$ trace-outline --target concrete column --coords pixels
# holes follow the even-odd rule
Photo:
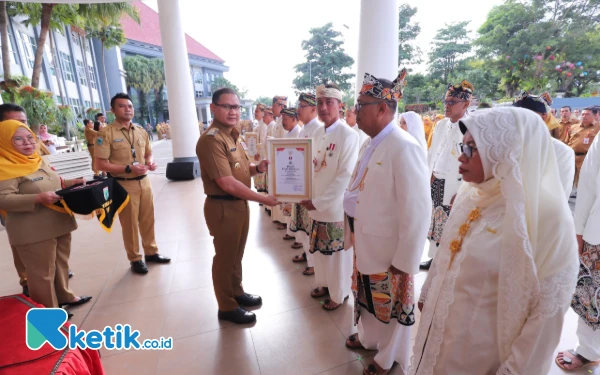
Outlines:
[[[168,104],[170,120],[174,161],[167,166],[167,178],[176,180],[183,179],[192,179],[199,176],[199,166],[195,151],[197,141],[199,137],[198,120],[196,112],[192,77],[189,73],[190,67],[182,21],[180,14],[180,0],[158,0],[158,9],[167,87],[169,97]],[[189,163],[194,162],[193,174],[183,173],[186,166],[177,163]]]
[[[357,72],[356,97],[358,97],[362,84],[364,73],[367,72],[379,78],[384,78],[390,80],[394,80],[397,76],[399,71],[398,64],[398,56],[399,0],[387,0],[383,1],[361,0],[358,56],[357,65]]]

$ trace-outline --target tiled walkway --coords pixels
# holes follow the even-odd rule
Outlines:
[[[118,222],[111,234],[105,233],[95,221],[80,221],[78,230],[74,232],[70,267],[76,273],[71,282],[74,293],[94,296],[90,303],[72,310],[75,315],[71,322],[84,329],[102,329],[106,326],[128,323],[141,332],[143,338],[174,337],[173,351],[135,351],[123,352],[102,350],[102,361],[108,374],[316,374],[361,374],[363,366],[372,362],[373,352],[353,352],[344,346],[345,338],[356,330],[352,325],[352,299],[335,312],[322,311],[319,301],[309,297],[314,277],[305,277],[290,259],[301,250],[291,250],[290,243],[282,240],[283,232],[276,229],[262,208],[252,202],[250,232],[244,259],[244,283],[246,291],[262,295],[265,304],[256,311],[258,322],[252,326],[238,326],[217,320],[217,305],[212,288],[211,263],[214,250],[203,216],[204,195],[201,181],[169,182],[164,176],[164,167],[170,159],[170,140],[155,145],[155,156],[161,168],[151,176],[155,200],[157,238],[160,252],[173,258],[171,265],[149,265],[150,271],[146,276],[132,275],[123,247]],[[5,231],[0,225],[0,296],[20,292]],[[569,310],[559,349],[573,348],[575,344],[576,315]],[[416,278],[417,288],[421,286],[427,275],[421,272]],[[550,374],[565,374],[554,364]],[[402,373],[396,367],[392,374]]]

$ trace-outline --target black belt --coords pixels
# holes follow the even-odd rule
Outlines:
[[[141,180],[147,177],[147,175],[146,174],[131,178],[113,177],[109,172],[108,177],[114,178],[115,180],[122,181],[139,180]]]
[[[583,156],[587,155],[587,153],[575,153],[576,156]]]
[[[243,199],[236,197],[232,195],[207,195],[207,197],[211,199],[222,200],[227,200],[232,201],[243,200]]]
[[[354,218],[347,215],[346,216],[348,220],[349,226],[351,232],[354,233]]]

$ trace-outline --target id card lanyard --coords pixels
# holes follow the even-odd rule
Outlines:
[[[134,131],[133,124],[129,125],[131,126],[132,139],[131,141],[129,137],[121,128],[121,131],[127,140],[131,147],[131,151],[133,159],[133,161],[132,165],[137,165],[140,163],[137,161],[137,157],[133,141],[135,141],[135,136]]]

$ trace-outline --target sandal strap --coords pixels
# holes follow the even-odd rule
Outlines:
[[[592,362],[592,361],[589,360],[582,356],[574,350],[572,349],[571,349],[567,351],[569,352],[569,353],[581,361],[584,366]]]

